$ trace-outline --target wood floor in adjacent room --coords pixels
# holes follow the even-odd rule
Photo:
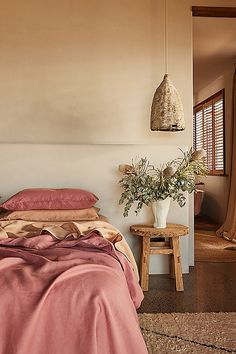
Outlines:
[[[195,235],[194,239],[195,245],[195,261],[216,262],[236,262],[236,244],[230,241],[216,235],[216,230],[220,227],[213,222],[202,217],[198,217],[195,221]]]
[[[195,246],[196,258],[195,267],[190,268],[190,273],[184,275],[184,282],[185,292],[175,292],[175,281],[167,275],[150,275],[149,282],[149,290],[143,294],[146,294],[139,312],[145,312],[149,313],[158,312],[166,313],[175,312],[231,312],[236,311],[236,250],[225,250],[225,247],[231,246],[232,244],[222,239],[217,238],[213,230],[195,230]],[[208,246],[212,244],[214,251]]]

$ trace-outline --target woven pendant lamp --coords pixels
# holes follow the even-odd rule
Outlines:
[[[165,69],[166,73],[164,76],[163,80],[156,90],[153,98],[151,110],[151,131],[180,131],[185,129],[185,124],[184,117],[183,108],[180,96],[177,90],[171,81],[168,74],[168,60],[167,31],[167,0],[165,0]]]

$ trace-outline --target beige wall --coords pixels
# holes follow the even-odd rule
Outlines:
[[[42,0],[10,0],[1,2],[0,9],[0,95],[1,99],[0,110],[0,142],[69,143],[144,143],[191,144],[191,111],[192,107],[191,21],[190,7],[187,0],[182,0],[178,3],[174,0],[169,0],[169,72],[174,83],[182,96],[187,126],[186,132],[172,134],[151,132],[149,128],[150,107],[154,91],[164,75],[164,1],[150,0]]]
[[[118,165],[121,163],[130,163],[135,156],[145,156],[155,165],[181,156],[178,148],[171,145],[135,145],[131,144],[123,145],[83,145],[29,144],[1,144],[1,166],[5,166],[1,171],[1,191],[2,201],[22,189],[32,187],[38,187],[61,188],[65,187],[82,188],[92,191],[100,198],[97,206],[101,208],[101,213],[109,218],[110,222],[118,228],[124,234],[134,253],[138,260],[140,245],[138,238],[130,235],[129,230],[130,225],[139,223],[152,222],[153,218],[150,207],[144,207],[137,217],[132,210],[127,218],[123,218],[123,206],[119,206],[118,202],[120,197],[121,191],[118,184],[121,175],[118,171]],[[181,209],[176,202],[171,202],[170,211],[168,217],[168,222],[188,224],[189,214],[189,204],[187,199],[186,205]],[[168,256],[151,256],[151,273],[168,273]],[[183,272],[187,272],[192,261],[190,258],[189,246],[192,235],[188,237],[183,237],[181,241],[181,246],[183,266]],[[187,146],[180,146],[181,149],[185,150]]]
[[[232,104],[232,83],[233,79],[234,67],[231,67],[219,77],[214,80],[209,86],[203,87],[199,90],[194,98],[194,103],[197,104],[219,91],[225,88],[225,138],[226,172],[227,176],[209,176],[204,180],[205,186],[205,195],[202,210],[203,214],[207,215],[217,222],[223,222],[227,211],[228,189],[230,166],[231,154],[230,156],[231,140],[231,126]]]
[[[163,145],[172,145],[174,154],[178,153],[178,147],[192,144],[192,55],[191,34],[192,28],[190,7],[194,2],[187,0],[168,0],[169,60],[169,73],[183,100],[186,123],[186,131],[175,133],[151,132],[149,128],[150,107],[154,91],[162,79],[164,72],[164,0],[159,0],[17,0],[0,1],[0,135],[1,148],[0,161],[5,171],[1,181],[1,191],[5,198],[24,186],[73,186],[78,183],[94,188],[99,179],[98,193],[106,196],[106,202],[111,201],[114,211],[116,207],[112,186],[116,184],[116,165],[127,156],[134,156],[136,151],[131,144],[156,144],[153,153],[158,161],[168,160],[169,155]],[[184,271],[188,271],[188,264],[193,265],[193,208],[191,199],[184,211],[175,206],[170,215],[170,221],[189,223],[191,228],[189,240],[184,241]],[[96,163],[107,161],[106,176],[99,169],[88,179],[79,179],[81,162],[88,176],[92,170],[90,155]],[[114,213],[113,223],[118,226],[125,224],[127,229],[133,218],[123,220],[121,214]],[[209,5],[225,5],[225,1],[207,1]],[[150,151],[140,145],[137,150],[141,154]],[[109,157],[100,153],[100,148],[109,153]],[[199,6],[207,2],[195,1]],[[132,243],[134,251],[139,246]],[[156,272],[160,272],[160,267],[154,267]],[[34,148],[30,143],[39,143]]]
[[[236,1],[234,0],[189,0],[189,2],[191,5],[192,6],[210,6],[214,7],[218,6],[222,7],[226,6],[232,7],[236,7]]]
[[[192,77],[191,14],[189,1],[168,0],[169,64],[169,73],[182,98],[186,120],[186,131],[177,133],[151,132],[149,128],[150,107],[155,89],[160,83],[164,74],[164,1],[160,0],[49,0],[45,1],[31,0],[8,0],[1,6],[0,17],[0,75],[2,79],[0,83],[0,142],[19,143],[23,144],[20,150],[22,155],[31,153],[31,146],[23,143],[55,144],[94,144],[94,156],[101,159],[97,154],[98,144],[157,144],[156,156],[160,161],[165,155],[165,150],[160,154],[160,145],[173,145],[173,151],[178,151],[179,146],[192,144]],[[67,163],[65,155],[60,156],[60,147],[56,145],[61,164],[60,179],[65,185],[70,186],[69,171],[63,168]],[[184,256],[190,259],[185,265],[185,272],[193,262],[193,224],[192,212],[188,215],[191,228],[190,248]],[[15,184],[17,191],[27,178],[21,175]],[[7,179],[4,190],[7,197],[12,193]],[[113,224],[119,225],[123,221],[122,216],[117,214]],[[110,178],[115,182],[113,165],[111,160]],[[18,159],[13,161],[15,170],[23,163]],[[103,195],[107,188],[105,184],[101,184],[99,192]],[[177,218],[179,214],[177,207],[171,218]],[[12,145],[12,149],[18,153],[19,145]],[[32,170],[33,162],[28,161],[28,170]],[[38,159],[43,166],[43,154]],[[108,146],[109,151],[113,151],[113,145]],[[87,170],[92,170],[88,161]],[[34,181],[34,170],[30,176]],[[50,180],[47,173],[45,183]],[[5,148],[11,145],[1,145]],[[75,164],[81,162],[76,159]]]

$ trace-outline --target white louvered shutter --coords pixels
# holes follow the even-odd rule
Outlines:
[[[224,92],[223,90],[198,105],[194,108],[193,131],[193,137],[194,141],[193,144],[194,150],[198,150],[204,148],[207,154],[206,159],[207,167],[208,165],[209,174],[216,175],[224,174],[225,169],[224,154],[225,156],[224,149]]]

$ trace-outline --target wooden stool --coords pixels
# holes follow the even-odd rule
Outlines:
[[[182,272],[180,251],[179,244],[179,237],[187,235],[189,232],[189,228],[183,225],[175,224],[167,224],[167,228],[155,228],[150,225],[132,225],[130,228],[131,233],[137,236],[142,237],[142,242],[140,264],[140,270],[141,286],[144,292],[148,290],[149,274],[149,268],[150,254],[163,254],[171,256],[169,262],[170,268],[170,276],[176,279],[176,291],[184,291]],[[168,238],[168,241],[166,240],[163,242],[151,240],[152,238]]]

